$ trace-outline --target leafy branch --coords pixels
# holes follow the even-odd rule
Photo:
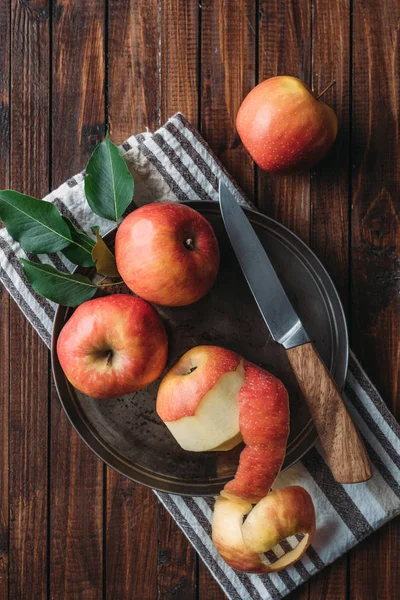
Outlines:
[[[115,278],[119,276],[113,254],[108,248],[100,235],[98,225],[91,230],[97,236],[95,241],[79,229],[66,217],[62,216],[55,205],[12,190],[0,190],[0,216],[10,236],[21,245],[22,250],[38,254],[48,254],[60,252],[73,264],[85,267],[96,267],[97,272],[107,277]],[[102,217],[119,223],[121,217],[132,201],[134,189],[133,179],[117,147],[107,137],[96,147],[87,165],[84,186],[85,193],[89,206],[94,213]],[[100,288],[121,284],[121,281],[100,285],[94,283],[85,275],[64,273],[46,264],[38,263],[25,259],[21,259],[25,275],[37,293],[55,302],[68,306],[75,306],[93,297]]]

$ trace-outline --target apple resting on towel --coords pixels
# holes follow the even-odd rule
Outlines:
[[[57,341],[57,353],[60,364],[67,378],[79,391],[92,397],[102,399],[114,397],[138,390],[153,382],[162,372],[165,366],[167,355],[167,336],[162,322],[154,308],[145,301],[126,294],[114,294],[85,302],[78,307],[64,326]]]

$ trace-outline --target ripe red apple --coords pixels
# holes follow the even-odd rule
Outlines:
[[[251,90],[242,103],[236,118],[236,127],[244,146],[261,169],[274,173],[289,173],[306,168],[311,168],[325,156],[333,144],[337,135],[338,125],[336,114],[329,106],[317,99],[307,85],[295,77],[285,76],[277,76],[264,81]]]
[[[95,398],[104,399],[118,396],[141,389],[159,377],[165,366],[167,355],[167,336],[163,325],[155,309],[145,301],[126,294],[114,294],[85,302],[76,309],[61,331],[57,343],[57,351],[59,362],[66,376],[73,386],[83,393]]]
[[[118,229],[115,242],[115,253],[118,270],[127,285],[134,293],[148,301],[165,306],[184,306],[195,302],[204,296],[211,288],[215,281],[219,266],[219,248],[213,229],[204,217],[188,206],[176,203],[153,203],[139,208],[127,216]]]
[[[243,359],[237,354],[229,350],[213,346],[199,346],[189,350],[167,374],[162,381],[159,388],[156,408],[157,412],[179,444],[185,449],[192,451],[229,450],[242,440],[247,444],[241,453],[237,472],[233,480],[226,484],[221,494],[230,499],[251,502],[256,502],[267,494],[281,467],[285,455],[289,426],[288,394],[281,381],[266,371]]]

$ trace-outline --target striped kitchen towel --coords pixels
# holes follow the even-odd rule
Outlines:
[[[158,497],[193,545],[229,598],[247,600],[280,599],[400,512],[400,428],[351,353],[345,391],[350,411],[364,439],[373,464],[374,477],[365,484],[341,485],[335,482],[325,461],[323,452],[318,444],[298,463],[280,475],[274,487],[298,484],[306,488],[314,500],[317,517],[317,531],[311,546],[301,561],[282,572],[263,576],[243,574],[234,571],[218,556],[211,539],[211,522],[214,499],[206,497],[182,497],[157,492]],[[234,192],[239,202],[246,204],[244,197],[199,134],[181,114],[177,114],[155,133],[146,133],[131,137],[120,148],[135,178],[135,202],[139,205],[155,201],[218,200],[218,181],[221,177]],[[0,280],[49,347],[56,306],[37,295],[24,278],[18,257],[26,255],[3,228],[0,232]],[[78,174],[44,199],[53,203],[79,227],[88,232],[92,225],[99,224],[99,218],[90,212],[83,193],[83,174]],[[70,269],[74,268],[63,255],[39,256],[43,262]],[[295,538],[288,538],[273,551],[278,556],[298,542]],[[113,226],[109,221],[100,221],[103,234]]]

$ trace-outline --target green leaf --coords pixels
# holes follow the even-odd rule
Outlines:
[[[13,239],[19,242],[24,250],[37,253],[47,253],[58,252],[70,244],[72,240],[70,231],[55,205],[11,190],[1,190],[0,195],[0,217],[3,221],[8,232]]]
[[[118,149],[107,137],[95,149],[88,162],[86,169],[86,176],[84,180],[84,189],[87,200],[93,212],[102,217],[117,222],[131,202],[133,198],[134,186],[133,178],[129,171],[127,166]]]
[[[36,292],[52,301],[65,306],[76,306],[91,298],[96,294],[98,287],[91,282],[88,277],[77,274],[72,274],[64,273],[48,265],[39,263],[35,263],[25,259],[21,259],[25,275]]]
[[[95,245],[94,241],[75,226],[68,217],[63,217],[69,228],[73,241],[74,242],[62,250],[63,254],[74,264],[86,267],[93,266],[95,264],[92,258],[92,251]]]
[[[98,233],[96,232],[100,230],[100,227],[97,225],[93,226],[91,228],[92,233],[95,235]]]
[[[97,241],[92,250],[92,258],[96,263],[96,268],[97,272],[108,277],[115,277],[119,276],[114,255],[110,251],[100,235],[99,231],[96,232]]]

